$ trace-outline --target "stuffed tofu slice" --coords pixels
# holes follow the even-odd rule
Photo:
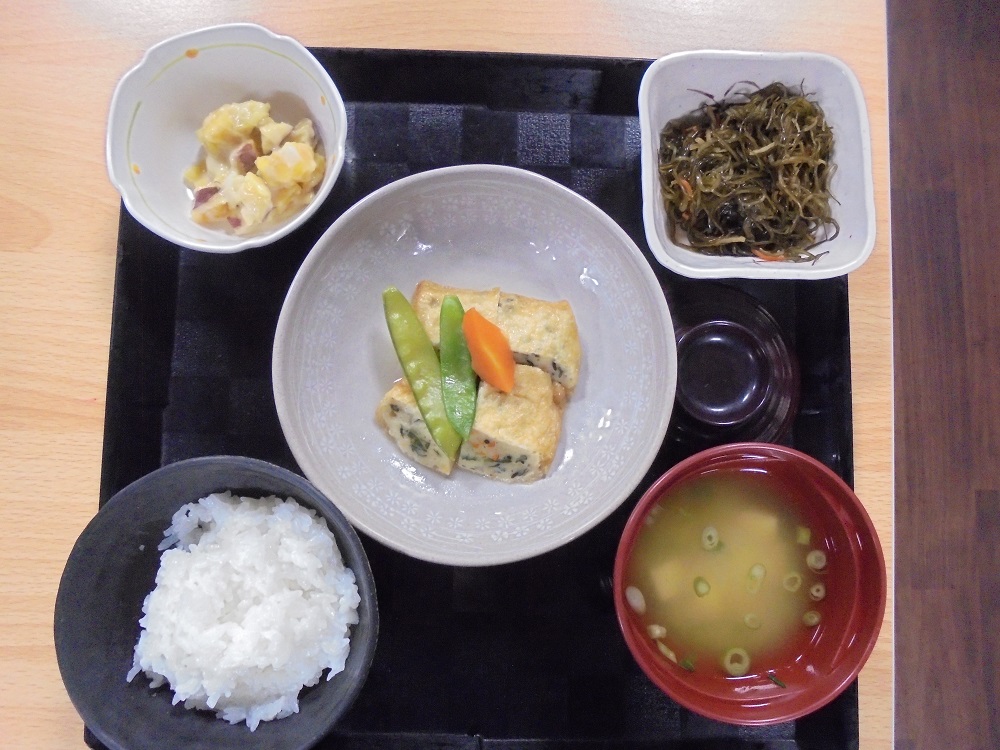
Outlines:
[[[442,302],[447,295],[457,296],[464,310],[475,309],[492,323],[496,324],[499,306],[500,290],[496,288],[481,291],[451,287],[426,280],[418,282],[411,299],[411,303],[415,312],[435,347],[440,346],[440,319]]]
[[[510,293],[501,292],[498,303],[497,324],[507,336],[516,362],[537,367],[549,374],[553,380],[571,393],[578,382],[582,356],[578,328],[571,306],[566,300],[552,302]]]
[[[439,346],[439,325],[442,300],[449,294],[457,295],[465,309],[475,308],[488,320],[498,326],[507,337],[515,359],[519,363],[537,367],[549,373],[553,380],[571,393],[578,382],[582,357],[578,328],[573,311],[567,300],[549,301],[506,292],[496,288],[481,291],[451,287],[425,280],[418,284],[411,300],[414,309],[435,346]]]
[[[491,478],[520,483],[532,482],[544,477],[553,462],[559,443],[566,390],[554,381],[547,373],[535,367],[518,364],[515,369],[515,384],[511,393],[504,393],[484,382],[480,383],[474,424],[469,439],[462,444],[457,461],[459,467]]]
[[[400,451],[414,462],[445,475],[450,475],[455,462],[435,441],[419,409],[414,395],[407,381],[403,378],[395,382],[392,387],[381,400],[376,410],[376,421],[396,443]]]

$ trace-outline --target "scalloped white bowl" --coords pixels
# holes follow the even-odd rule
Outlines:
[[[428,171],[399,180],[366,197],[340,217],[314,246],[290,287],[277,324],[272,367],[275,402],[283,431],[300,468],[360,530],[397,550],[427,561],[470,566],[504,563],[537,555],[575,539],[617,509],[642,479],[663,443],[672,408],[676,383],[676,354],[672,321],[659,282],[637,246],[613,220],[578,194],[538,174],[503,166],[469,165]],[[392,284],[409,296],[421,278],[459,287],[501,289],[546,299],[568,299],[577,319],[584,356],[580,380],[566,410],[559,450],[547,477],[529,485],[507,484],[457,469],[448,478],[408,461],[375,423],[375,407],[394,381],[402,375],[386,326],[380,293]]]
[[[844,275],[860,267],[869,257],[875,245],[876,227],[869,124],[863,92],[855,75],[846,64],[833,56],[809,52],[767,52],[708,50],[674,53],[654,61],[643,76],[639,93],[639,113],[641,137],[641,177],[645,234],[652,253],[662,265],[685,276],[696,278],[764,278],[821,279]],[[747,257],[725,257],[700,254],[676,243],[669,235],[659,186],[658,157],[660,133],[667,122],[697,109],[706,99],[705,93],[721,99],[732,86],[747,80],[762,86],[778,81],[790,86],[802,84],[823,109],[835,137],[833,160],[837,168],[831,183],[833,215],[840,225],[840,235],[818,248],[827,253],[814,263],[769,262]]]
[[[309,218],[328,196],[343,166],[347,132],[346,110],[341,95],[327,72],[307,49],[290,37],[277,35],[259,25],[242,23],[214,26],[172,37],[150,48],[139,63],[120,79],[111,102],[106,147],[108,173],[129,212],[148,229],[177,245],[207,252],[230,253],[268,244],[292,232]],[[271,103],[273,118],[294,123],[306,115],[312,119],[327,159],[326,174],[310,204],[282,223],[251,235],[242,236],[204,227],[191,220],[192,199],[183,179],[183,171],[197,160],[201,148],[195,133],[207,115],[222,104],[252,99]]]

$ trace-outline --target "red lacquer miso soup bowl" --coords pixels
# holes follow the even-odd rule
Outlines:
[[[885,612],[887,581],[884,556],[872,522],[851,487],[822,463],[794,449],[766,443],[735,443],[702,451],[671,468],[644,494],[628,520],[617,553],[614,572],[614,599],[619,622],[630,651],[647,676],[676,703],[709,718],[739,725],[766,725],[794,720],[831,702],[856,678],[875,645]]]

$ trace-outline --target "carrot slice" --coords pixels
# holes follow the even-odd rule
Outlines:
[[[785,256],[780,251],[776,252],[770,252],[758,247],[754,247],[750,250],[756,257],[764,261],[771,262],[784,260]]]
[[[501,329],[481,315],[475,308],[469,308],[463,318],[462,327],[471,356],[473,369],[481,379],[504,393],[510,393],[514,386],[515,363],[508,340]]]

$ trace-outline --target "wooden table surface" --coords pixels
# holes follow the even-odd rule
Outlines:
[[[116,81],[153,43],[176,33],[221,22],[253,21],[316,46],[508,51],[653,58],[683,49],[724,48],[819,51],[839,56],[857,73],[865,93],[871,129],[878,239],[870,260],[850,277],[856,488],[880,534],[893,583],[893,407],[886,12],[884,2],[868,0],[552,0],[330,0],[210,2],[206,0],[79,0],[0,3],[0,75],[6,90],[5,176],[0,185],[0,486],[5,508],[0,533],[0,746],[44,750],[83,747],[82,725],[59,678],[52,638],[53,603],[64,562],[76,538],[97,509],[119,204],[104,167],[104,139],[108,106]],[[893,720],[893,609],[891,596],[879,642],[860,679],[861,748],[892,748]]]

